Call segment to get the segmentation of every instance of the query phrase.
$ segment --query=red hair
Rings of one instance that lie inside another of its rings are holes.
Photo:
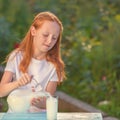
[[[47,12],[42,12],[35,16],[35,17],[31,26],[33,26],[36,28],[34,29],[39,29],[42,25],[44,22],[45,21],[53,21],[57,22],[60,27],[60,33],[57,41],[53,48],[47,52],[46,57],[47,61],[48,61],[54,64],[56,69],[59,81],[60,84],[61,80],[65,78],[65,74],[64,67],[65,67],[64,63],[61,58],[60,51],[60,45],[63,29],[62,23],[61,22],[53,13]],[[31,34],[30,28],[29,30],[24,38],[17,49],[19,50],[17,51],[24,51],[22,52],[23,54],[23,58],[21,62],[20,63],[19,67],[20,71],[24,72],[23,73],[27,72],[28,67],[30,63],[31,59],[33,56],[34,51],[33,46],[33,36]]]

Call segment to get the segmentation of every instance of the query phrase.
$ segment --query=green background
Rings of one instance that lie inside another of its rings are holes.
[[[118,0],[57,0],[59,1],[53,0],[0,0],[0,63],[4,66],[2,63],[8,53],[15,48],[15,45],[20,42],[25,35],[35,15],[40,12],[45,11],[50,11],[57,15],[63,23],[64,29],[62,42],[61,49],[62,49],[61,53],[64,61],[65,61],[66,67],[67,78],[57,89],[63,91],[72,96],[76,98],[84,101],[100,109],[110,115],[120,118],[120,83],[120,37],[120,1]],[[6,111],[7,105],[5,106],[3,111]],[[103,104],[105,100],[107,104]],[[1,98],[1,102],[5,102],[2,100]]]

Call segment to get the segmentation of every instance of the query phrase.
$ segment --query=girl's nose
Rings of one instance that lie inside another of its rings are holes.
[[[47,42],[49,45],[52,41],[52,37],[50,35],[47,40]]]

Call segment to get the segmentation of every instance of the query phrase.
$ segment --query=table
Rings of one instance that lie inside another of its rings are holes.
[[[46,117],[46,112],[41,112],[43,113],[0,113],[0,120],[47,120]],[[57,113],[57,120],[102,120],[102,116],[101,113],[87,113],[71,112],[67,113],[69,112],[65,113]]]

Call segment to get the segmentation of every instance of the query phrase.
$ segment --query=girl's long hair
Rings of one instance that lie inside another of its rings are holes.
[[[36,28],[34,29],[39,29],[42,25],[44,22],[45,21],[53,21],[57,22],[60,27],[60,33],[57,41],[53,48],[48,51],[46,55],[46,57],[47,61],[48,61],[54,64],[54,65],[56,69],[59,81],[58,83],[60,83],[65,77],[65,69],[64,71],[65,66],[64,63],[61,58],[60,49],[60,45],[63,29],[62,23],[61,22],[53,13],[49,12],[42,12],[35,16],[35,17],[31,26],[33,26]],[[17,49],[17,51],[22,51],[23,55],[23,58],[21,62],[20,63],[19,67],[20,71],[24,72],[23,73],[27,72],[28,67],[30,63],[31,59],[33,56],[34,51],[33,44],[33,36],[31,34],[30,28],[29,30],[24,38]]]

